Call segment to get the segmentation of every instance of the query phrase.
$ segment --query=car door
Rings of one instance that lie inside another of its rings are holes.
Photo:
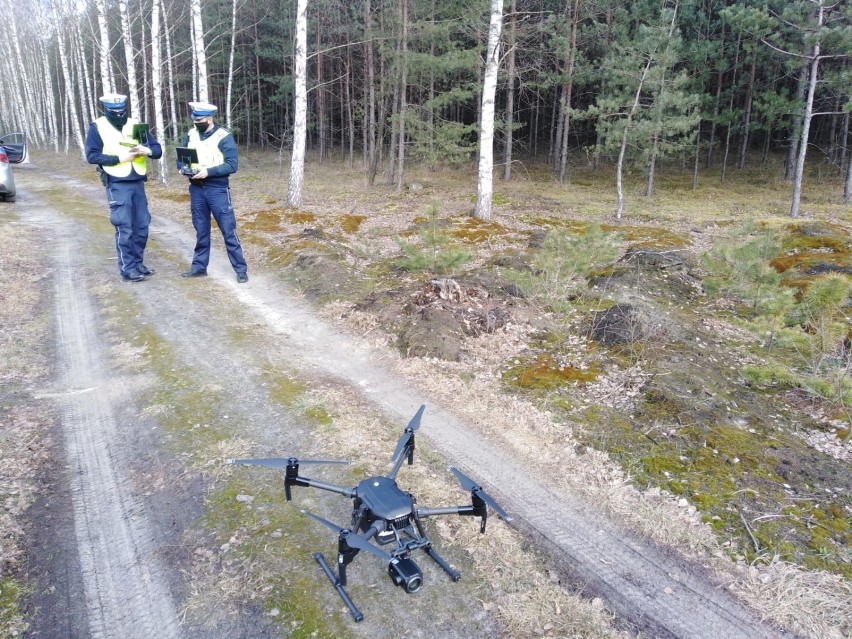
[[[26,139],[25,133],[19,132],[0,135],[0,146],[5,148],[8,160],[12,164],[22,163],[27,156]]]

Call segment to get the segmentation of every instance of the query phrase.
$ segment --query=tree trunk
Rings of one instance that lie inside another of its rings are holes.
[[[480,135],[478,173],[477,202],[473,213],[476,218],[487,221],[492,218],[493,172],[493,142],[494,132],[495,98],[499,66],[499,48],[502,24],[503,0],[491,0],[491,14],[487,46],[481,103]]]
[[[288,191],[288,207],[298,207],[302,205],[302,192],[304,169],[306,134],[307,109],[306,72],[307,25],[306,14],[308,0],[297,0],[296,32],[294,58],[294,81],[295,89],[293,143]]]
[[[755,43],[755,49],[753,55],[751,64],[744,109],[743,133],[738,163],[738,169],[743,171],[745,167],[749,143],[750,123],[752,109],[753,93],[753,89],[756,75],[757,47]]]
[[[151,59],[154,109],[155,124],[154,129],[158,141],[165,149],[165,129],[163,116],[161,48],[160,35],[160,22],[161,0],[152,0],[151,27]],[[158,162],[160,183],[168,184],[168,163],[165,152]]]
[[[225,109],[226,117],[226,128],[232,130],[232,95],[234,75],[234,66],[236,39],[236,30],[237,0],[232,0],[231,23],[231,35],[229,56],[227,84]]]
[[[804,167],[809,137],[814,97],[817,81],[818,68],[820,60],[820,44],[818,39],[813,46],[812,60],[810,64],[808,91],[803,120],[801,138],[794,179],[792,200],[790,214],[791,218],[797,218],[799,214]],[[820,0],[817,12],[817,32],[823,26],[824,8]]]
[[[515,89],[515,66],[516,14],[517,0],[511,0],[511,15],[510,19],[507,45],[509,49],[507,57],[507,96],[505,126],[505,139],[503,180],[510,180],[512,171],[513,124]]]
[[[355,100],[354,89],[352,79],[352,72],[353,66],[351,46],[347,46],[347,59],[344,77],[345,83],[345,103],[348,126],[349,159],[348,164],[351,169],[354,165],[354,150],[356,133],[353,106]]]
[[[141,111],[139,99],[135,65],[135,56],[130,25],[130,18],[126,0],[118,0],[123,47],[124,53],[128,84],[127,92],[130,100],[131,113],[139,119]]]
[[[97,16],[99,28],[100,40],[99,45],[101,78],[103,94],[114,93],[114,85],[111,60],[111,50],[108,26],[106,19],[106,0],[97,0],[96,4]],[[61,25],[58,30],[61,34]]]
[[[651,197],[654,192],[654,183],[659,143],[659,136],[655,134],[653,137],[652,150],[649,164],[648,177],[646,187],[646,197]]]
[[[579,0],[574,0],[574,5],[572,11],[572,25],[569,43],[569,50],[566,71],[567,80],[564,92],[564,101],[562,105],[562,135],[560,145],[559,181],[562,185],[566,179],[568,147],[568,140],[570,124],[572,96],[573,92],[573,76],[576,54],[576,37],[579,18]]]
[[[403,187],[404,175],[405,141],[405,125],[407,102],[407,48],[408,26],[408,0],[401,0],[401,18],[402,22],[401,43],[400,50],[401,54],[400,59],[401,66],[400,73],[400,88],[399,133],[398,162],[396,188],[397,193],[402,192]]]
[[[264,107],[263,94],[261,83],[261,71],[260,58],[258,54],[258,43],[257,20],[253,23],[255,42],[256,44],[254,48],[255,57],[255,81],[257,105],[257,116],[258,120],[257,129],[257,140],[261,149],[263,149],[266,141],[265,126],[265,122],[263,110]]]
[[[793,127],[790,135],[787,159],[785,167],[785,180],[789,181],[793,179],[795,165],[801,139],[802,121],[802,115],[798,114],[794,116]],[[808,81],[808,64],[803,64],[800,73],[797,84],[796,103],[801,103],[804,99]]]
[[[720,182],[724,182],[726,176],[727,164],[730,151],[730,144],[732,131],[733,109],[736,93],[732,89],[730,98],[728,111],[729,117],[729,122],[727,128],[722,164],[720,172]],[[739,61],[739,56],[741,45],[741,37],[737,38],[736,51],[731,84],[732,88],[736,86],[737,80]]]
[[[321,29],[321,25],[318,21],[316,35],[316,58],[317,56],[316,69],[317,115],[317,128],[319,152],[319,161],[321,164],[328,155],[327,142],[327,132],[326,123],[327,119],[326,108],[326,92],[323,85],[324,81],[324,57],[322,52]]]
[[[367,123],[367,182],[370,186],[374,184],[378,165],[377,150],[376,103],[375,86],[374,52],[372,40],[372,13],[370,0],[365,0],[364,14],[365,18],[365,48],[367,83],[367,103],[366,107]]]
[[[76,103],[73,98],[74,90],[65,47],[65,42],[62,36],[63,30],[60,18],[54,5],[53,9],[54,13],[55,25],[58,35],[57,41],[60,57],[60,63],[65,84],[66,102],[68,116],[69,130],[66,139],[66,145],[72,131],[75,140],[82,156],[84,156],[85,146],[84,140],[78,117]]]
[[[699,166],[701,131],[701,122],[700,119],[697,126],[696,143],[694,155],[694,163],[693,170],[692,189],[693,191],[697,190],[699,170]]]
[[[206,54],[200,0],[190,0],[191,13],[192,17],[193,43],[193,50],[195,61],[195,68],[194,70],[197,75],[197,94],[196,96],[199,101],[205,102],[209,101],[208,90]]]
[[[399,113],[399,102],[400,98],[399,93],[400,84],[399,79],[399,74],[400,70],[398,64],[401,44],[398,40],[396,49],[397,57],[396,55],[397,64],[394,65],[394,86],[393,99],[391,109],[391,139],[389,149],[387,185],[389,186],[394,183],[395,173],[395,166],[396,156],[394,152],[397,142],[397,134],[399,126],[399,119],[397,114]]]
[[[724,68],[720,68],[717,75],[717,83],[714,102],[714,108],[711,120],[711,126],[708,144],[707,156],[705,164],[705,168],[709,169],[712,163],[715,141],[716,130],[723,86]],[[725,41],[725,33],[723,25],[721,36],[721,48],[719,54],[719,59],[724,61]]]
[[[163,24],[163,32],[165,41],[166,59],[166,66],[168,78],[169,104],[171,121],[170,126],[172,133],[172,139],[177,141],[180,135],[176,104],[176,90],[174,76],[174,61],[172,56],[170,32],[167,20],[168,16],[168,11],[164,5],[164,11],[162,12]]]

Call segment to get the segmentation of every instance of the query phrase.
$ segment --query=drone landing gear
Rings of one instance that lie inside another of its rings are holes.
[[[349,610],[355,622],[359,622],[363,620],[364,616],[354,604],[345,589],[341,581],[330,567],[322,554],[318,552],[313,555],[318,564],[319,564]]]
[[[435,552],[431,545],[428,545],[423,548],[430,558],[436,562],[451,578],[455,582],[459,581],[461,577],[460,573],[452,568],[450,566],[442,557]]]

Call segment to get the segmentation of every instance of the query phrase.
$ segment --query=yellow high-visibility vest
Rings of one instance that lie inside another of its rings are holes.
[[[95,123],[103,143],[103,153],[120,157],[126,154],[130,147],[121,143],[130,143],[134,146],[138,143],[132,139],[133,127],[139,121],[130,117],[120,132],[103,116],[97,119]],[[139,156],[131,162],[121,162],[115,165],[102,167],[105,172],[114,177],[128,177],[131,173],[131,166],[139,175],[147,175],[147,156]]]
[[[218,146],[222,139],[224,139],[230,133],[220,127],[211,135],[207,139],[202,140],[197,130],[194,128],[188,132],[188,148],[196,149],[198,155],[199,163],[190,165],[192,169],[208,168],[224,164],[224,156]]]

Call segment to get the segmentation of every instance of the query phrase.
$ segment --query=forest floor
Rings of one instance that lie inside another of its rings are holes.
[[[215,235],[211,278],[196,283],[174,278],[189,262],[193,243],[185,182],[147,185],[154,220],[148,261],[158,274],[140,285],[120,283],[113,270],[105,203],[93,169],[41,154],[19,172],[23,198],[1,211],[11,233],[2,234],[3,342],[12,354],[2,365],[4,445],[4,495],[11,507],[3,526],[3,621],[36,637],[68,636],[100,619],[123,618],[132,637],[141,614],[164,636],[364,636],[377,630],[410,636],[727,636],[726,623],[747,637],[781,634],[826,638],[850,636],[850,426],[834,406],[781,383],[754,384],[742,371],[767,359],[765,339],[740,321],[738,300],[706,292],[705,256],[717,243],[733,244],[762,229],[822,240],[785,250],[800,265],[828,264],[836,274],[852,267],[852,212],[839,203],[839,179],[814,174],[798,221],[787,218],[789,185],[758,169],[724,183],[708,174],[693,192],[681,174],[662,175],[655,198],[643,198],[638,176],[629,188],[625,219],[612,220],[613,192],[592,171],[579,167],[562,187],[543,172],[518,171],[512,183],[496,182],[494,219],[487,223],[473,220],[474,171],[413,172],[402,194],[383,184],[367,189],[360,172],[335,163],[308,164],[303,207],[286,208],[286,168],[272,154],[245,151],[231,189],[252,280],[238,288]],[[454,585],[421,559],[428,583],[414,604],[362,556],[354,566],[353,595],[366,620],[355,629],[310,555],[318,549],[333,557],[334,539],[298,516],[299,506],[344,523],[345,503],[300,491],[301,506],[284,505],[276,473],[228,467],[227,458],[289,454],[356,459],[357,471],[316,471],[323,480],[346,483],[382,469],[408,416],[429,398],[416,465],[401,471],[421,504],[449,504],[464,496],[444,468],[452,462],[484,482],[518,519],[510,526],[490,519],[485,537],[469,519],[437,519],[429,532],[465,577]],[[66,594],[111,571],[82,549],[101,543],[127,551],[123,562],[139,572],[93,615]],[[106,441],[104,495],[75,485],[72,469],[95,465],[83,434],[101,430]],[[79,503],[109,502],[111,493],[120,494],[116,512],[81,513]],[[150,617],[125,602],[170,601],[161,591],[180,594]],[[76,545],[44,555],[74,520]],[[128,522],[104,543],[98,519]],[[76,553],[82,569],[75,578],[61,562]],[[14,616],[21,601],[30,601],[30,620]]]

